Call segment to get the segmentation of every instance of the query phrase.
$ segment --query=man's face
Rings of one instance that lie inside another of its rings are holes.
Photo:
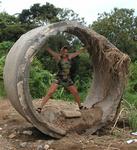
[[[68,54],[68,50],[67,49],[63,49],[61,53],[63,57],[66,57]]]
[[[68,52],[68,50],[67,49],[63,49],[63,54],[67,54]]]

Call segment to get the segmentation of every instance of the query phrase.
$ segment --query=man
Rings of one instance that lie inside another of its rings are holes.
[[[73,53],[68,54],[68,48],[65,46],[61,48],[60,53],[57,53],[52,50],[53,49],[48,48],[46,49],[54,58],[57,61],[58,65],[58,72],[56,77],[56,81],[52,83],[46,95],[42,100],[41,105],[38,109],[37,107],[37,111],[40,113],[43,107],[47,102],[49,99],[57,89],[59,85],[61,85],[63,86],[74,96],[75,100],[77,103],[79,107],[79,109],[82,109],[83,107],[81,104],[80,100],[80,96],[79,95],[76,87],[73,82],[71,78],[71,71],[70,73],[71,65],[71,59],[75,58],[77,56],[85,50],[84,48],[80,49],[80,50]]]

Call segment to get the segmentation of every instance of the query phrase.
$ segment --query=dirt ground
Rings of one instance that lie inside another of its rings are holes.
[[[43,134],[35,128],[20,116],[11,105],[9,101],[7,100],[0,100],[0,150],[53,150],[137,150],[137,142],[134,142],[130,144],[127,144],[126,141],[130,139],[137,139],[137,136],[135,136],[131,135],[131,132],[125,120],[120,119],[117,124],[117,125],[114,129],[112,133],[110,129],[105,128],[97,132],[93,135],[83,133],[79,134],[77,133],[73,133],[69,134],[63,138],[58,140]]]

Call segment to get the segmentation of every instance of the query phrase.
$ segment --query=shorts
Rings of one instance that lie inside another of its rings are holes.
[[[66,88],[67,87],[72,86],[74,84],[71,78],[69,77],[65,78],[65,79],[61,76],[57,76],[57,79],[56,77],[55,83],[59,84],[60,85],[61,85]]]

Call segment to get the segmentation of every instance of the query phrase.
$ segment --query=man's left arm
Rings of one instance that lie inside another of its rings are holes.
[[[85,51],[85,48],[82,47],[81,49],[71,54],[69,54],[69,59],[70,59],[74,58],[80,54]]]

